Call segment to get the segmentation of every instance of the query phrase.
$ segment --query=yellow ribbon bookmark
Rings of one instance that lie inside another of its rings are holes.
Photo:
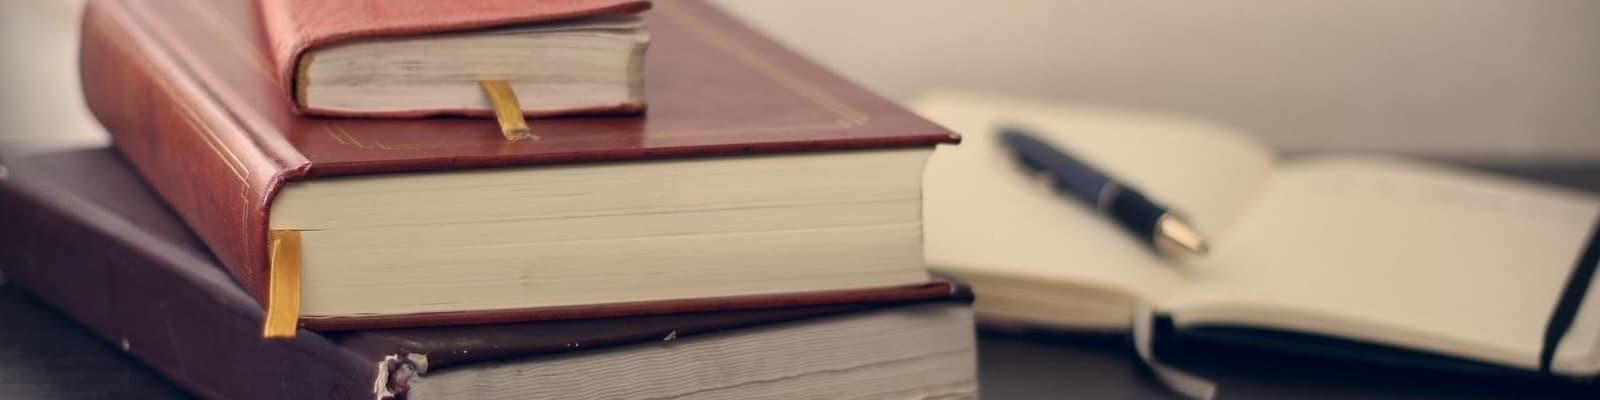
[[[300,232],[291,230],[271,230],[269,240],[270,264],[268,301],[262,335],[264,339],[293,339],[296,334],[301,303],[301,277],[302,249]]]
[[[507,81],[496,80],[494,81],[480,81],[480,85],[488,97],[492,105],[502,133],[509,142],[531,138],[531,131],[526,122],[519,102],[514,91]]]

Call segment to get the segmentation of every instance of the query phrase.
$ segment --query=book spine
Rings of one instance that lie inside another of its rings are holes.
[[[260,341],[258,324],[263,311],[199,250],[163,241],[141,226],[82,197],[51,190],[47,184],[23,184],[32,181],[22,178],[0,181],[0,261],[9,280],[79,322],[109,342],[203,399],[372,399],[382,361],[343,348],[326,337],[304,330],[292,341]],[[22,166],[12,165],[14,174],[23,174]]]
[[[80,54],[80,72],[84,95],[90,109],[111,134],[116,147],[258,301],[265,302],[268,276],[266,221],[271,196],[287,176],[303,173],[305,164],[294,166],[278,160],[296,160],[302,157],[269,154],[284,145],[250,136],[157,40],[161,32],[149,19],[122,1],[90,1],[83,18]]]

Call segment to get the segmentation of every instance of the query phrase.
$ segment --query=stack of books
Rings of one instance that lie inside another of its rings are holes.
[[[935,145],[958,142],[959,137],[814,65],[699,1],[540,1],[428,2],[404,5],[290,0],[95,0],[84,13],[80,63],[85,98],[112,135],[117,155],[104,151],[51,153],[6,160],[8,180],[0,181],[0,229],[8,277],[178,383],[207,398],[579,398],[972,398],[977,387],[970,293],[960,283],[928,274],[923,262],[921,174]],[[522,115],[537,117],[513,136]]]

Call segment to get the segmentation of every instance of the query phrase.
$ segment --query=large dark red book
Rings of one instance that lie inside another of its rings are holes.
[[[112,133],[115,146],[258,302],[269,303],[269,287],[298,284],[301,322],[318,329],[582,317],[621,310],[631,314],[850,301],[944,295],[950,285],[928,279],[922,262],[920,175],[932,147],[958,137],[782,48],[700,1],[668,1],[643,14],[653,39],[646,69],[650,110],[645,116],[533,119],[531,126],[538,140],[503,141],[493,120],[444,118],[397,120],[316,118],[298,115],[277,76],[257,3],[245,0],[94,0],[84,15],[81,61],[84,92],[91,109]],[[268,248],[275,237],[285,250],[278,261],[301,260],[299,272],[274,268]],[[920,286],[919,291],[881,289]]]
[[[257,334],[262,311],[173,214],[111,149],[102,148],[19,155],[0,149],[0,222],[0,264],[8,281],[32,293],[199,397],[217,399],[269,399],[608,398],[792,398],[798,393],[821,398],[967,398],[975,396],[975,350],[966,290],[926,300],[775,308],[505,324],[318,333],[304,330],[292,340],[262,342]]]

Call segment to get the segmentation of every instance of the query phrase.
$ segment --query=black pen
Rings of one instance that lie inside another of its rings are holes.
[[[1086,165],[1060,150],[1018,128],[1003,126],[1000,130],[1001,142],[1024,168],[1059,194],[1075,198],[1093,206],[1139,237],[1147,240],[1161,254],[1171,256],[1181,252],[1203,256],[1209,249],[1203,236],[1178,214],[1152,201],[1134,189],[1118,182]]]

